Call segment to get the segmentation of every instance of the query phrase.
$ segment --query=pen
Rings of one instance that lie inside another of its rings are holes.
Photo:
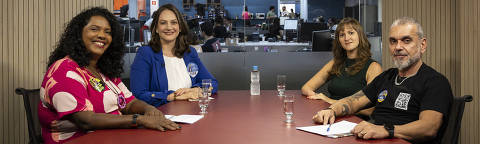
[[[330,123],[327,129],[327,132],[329,132],[331,125]]]

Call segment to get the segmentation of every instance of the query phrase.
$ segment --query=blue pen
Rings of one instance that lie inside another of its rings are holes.
[[[330,123],[327,129],[327,132],[329,132],[331,125]]]

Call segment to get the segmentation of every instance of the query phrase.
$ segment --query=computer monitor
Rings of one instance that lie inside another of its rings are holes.
[[[124,32],[124,42],[139,42],[140,40],[140,31],[141,25],[139,21],[137,20],[130,20],[130,24],[128,24],[128,21],[120,21],[120,25]]]
[[[251,41],[256,42],[260,41],[260,37],[258,32],[255,32],[249,35],[247,35],[247,41]]]
[[[299,20],[292,19],[288,19],[284,21],[284,25],[285,23],[284,28],[285,30],[289,29],[290,30],[295,30],[297,29],[298,21]]]
[[[320,31],[313,31],[312,34],[313,35],[312,42],[312,51],[331,51],[332,49],[332,43],[333,39],[332,39],[330,30],[324,30]]]
[[[265,13],[256,13],[256,19],[265,19]]]
[[[297,39],[301,42],[305,42],[312,41],[312,31],[314,31],[327,30],[328,28],[326,24],[322,23],[301,23],[299,29],[299,39]]]
[[[280,25],[284,26],[283,25],[285,24],[285,20],[290,18],[288,17],[279,17],[280,19]]]

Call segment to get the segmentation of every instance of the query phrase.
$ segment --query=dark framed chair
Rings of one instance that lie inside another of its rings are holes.
[[[40,90],[38,89],[30,89],[18,88],[14,91],[18,94],[23,96],[24,105],[26,113],[28,125],[29,140],[29,144],[39,144],[43,143],[43,140],[41,136],[41,129],[39,120],[38,115],[38,104],[40,100]]]
[[[462,119],[465,105],[466,102],[471,102],[474,98],[470,95],[463,95],[465,96],[455,97],[450,110],[448,123],[443,136],[442,141],[443,144],[457,144],[458,142],[459,133],[461,126]]]

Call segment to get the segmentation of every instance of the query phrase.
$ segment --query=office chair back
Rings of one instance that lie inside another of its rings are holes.
[[[447,144],[457,144],[458,142],[458,138],[462,120],[465,104],[467,102],[471,102],[474,98],[470,95],[463,95],[465,96],[455,97],[454,96],[454,100],[450,110],[448,123],[446,128],[442,139],[442,143]]]
[[[30,89],[18,88],[14,91],[18,94],[23,96],[24,105],[26,113],[28,125],[29,141],[30,144],[38,144],[43,143],[43,140],[41,136],[41,129],[38,117],[38,106],[40,99],[39,93],[40,93],[39,89]]]

